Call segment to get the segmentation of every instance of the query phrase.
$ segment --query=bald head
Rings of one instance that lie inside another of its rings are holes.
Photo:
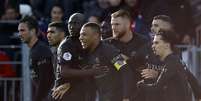
[[[85,18],[83,14],[79,13],[75,13],[71,15],[68,21],[68,29],[71,36],[79,36],[79,33],[81,28],[85,21]]]
[[[80,13],[75,13],[71,15],[69,19],[69,21],[72,20],[78,20],[82,22],[83,24],[85,19],[84,14]]]

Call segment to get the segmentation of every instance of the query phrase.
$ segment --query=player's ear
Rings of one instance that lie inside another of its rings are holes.
[[[31,29],[30,32],[32,35],[36,33],[36,30],[35,29]]]
[[[34,33],[33,29],[32,28],[31,33]]]

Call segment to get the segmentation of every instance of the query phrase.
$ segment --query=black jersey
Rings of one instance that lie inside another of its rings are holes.
[[[144,64],[146,55],[147,55],[148,47],[148,40],[143,36],[136,33],[133,33],[133,37],[129,42],[125,43],[120,41],[116,39],[114,39],[106,41],[107,42],[108,42],[113,45],[117,48],[121,50],[122,53],[126,55],[129,58],[128,61],[131,65],[132,63],[132,68],[135,70],[137,70],[137,67],[140,67],[138,66]]]
[[[54,74],[52,60],[52,54],[50,49],[47,45],[40,41],[37,41],[31,49],[30,52],[31,73],[33,90],[33,101],[41,101],[46,98],[53,84],[54,78]]]
[[[73,101],[85,101],[86,96],[85,95],[85,79],[84,79],[81,77],[63,77],[61,74],[61,69],[66,67],[65,66],[65,65],[69,66],[67,68],[76,69],[81,69],[80,64],[80,59],[82,51],[82,48],[79,40],[78,37],[73,37],[73,36],[71,37],[66,37],[60,44],[57,50],[57,62],[58,62],[57,66],[57,70],[56,87],[62,84],[66,83],[70,83],[71,87],[70,87],[69,91],[66,92],[62,99],[62,101],[68,100]]]
[[[56,81],[56,85],[58,85],[62,84],[66,82],[70,82],[70,79],[66,80],[68,79],[63,79],[60,74],[61,65],[67,64],[71,67],[70,68],[80,69],[79,64],[80,64],[79,62],[79,58],[81,54],[82,49],[79,39],[76,37],[66,37],[60,44],[57,50],[57,64],[58,62],[57,69],[57,73],[58,77],[55,79],[57,79]]]
[[[189,88],[185,74],[183,71],[184,68],[179,56],[175,54],[170,54],[169,57],[168,55],[164,61],[165,66],[158,78],[156,86],[162,89],[162,93],[165,100],[163,101],[191,101],[192,98],[190,93],[189,95]]]
[[[171,54],[167,56],[163,62],[164,62],[164,68],[162,69],[160,74],[157,80],[154,84],[150,85],[146,85],[144,86],[148,89],[157,90],[158,93],[157,93],[159,97],[155,97],[158,99],[154,101],[191,101],[192,99],[191,93],[189,91],[188,80],[186,79],[186,75],[184,72],[184,66],[180,60],[179,56],[175,54]]]
[[[100,101],[121,101],[122,99],[121,92],[122,94],[122,80],[120,72],[122,68],[126,68],[127,63],[122,55],[119,50],[112,46],[108,44],[101,42],[95,50],[95,51],[89,54],[88,55],[86,59],[88,64],[89,65],[93,68],[94,65],[107,66],[108,69],[109,67],[109,72],[104,74],[97,75],[93,78],[95,78],[96,85],[98,90]]]
[[[129,66],[132,70],[133,73],[130,73],[130,75],[132,75],[130,82],[125,85],[127,88],[124,89],[128,89],[123,92],[125,93],[124,96],[126,95],[127,96],[126,92],[128,93],[129,93],[130,97],[134,97],[132,96],[135,95],[136,91],[136,84],[141,78],[139,66],[140,68],[142,64],[143,65],[144,65],[146,61],[146,57],[148,49],[147,43],[148,45],[148,40],[143,36],[136,33],[133,33],[133,37],[129,42],[125,43],[118,40],[117,39],[105,40],[105,42],[107,42],[113,45],[121,51],[128,59],[127,61]],[[130,71],[126,71],[127,73],[128,75]],[[131,92],[127,92],[127,91],[131,90],[129,91]]]
[[[56,77],[56,73],[57,63],[57,47],[51,47],[51,51],[53,54],[53,65],[55,77]]]

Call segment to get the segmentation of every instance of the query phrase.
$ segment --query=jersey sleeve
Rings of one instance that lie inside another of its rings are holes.
[[[58,53],[59,51],[58,58],[58,63],[61,64],[69,64],[73,63],[73,61],[75,57],[75,52],[74,54],[75,50],[74,47],[69,44],[64,44],[59,48]]]

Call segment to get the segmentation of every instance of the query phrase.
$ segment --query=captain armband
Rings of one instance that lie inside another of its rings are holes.
[[[127,60],[124,56],[126,55],[120,54],[118,55],[112,59],[112,62],[117,71],[118,71],[124,66],[127,64],[126,60]]]

